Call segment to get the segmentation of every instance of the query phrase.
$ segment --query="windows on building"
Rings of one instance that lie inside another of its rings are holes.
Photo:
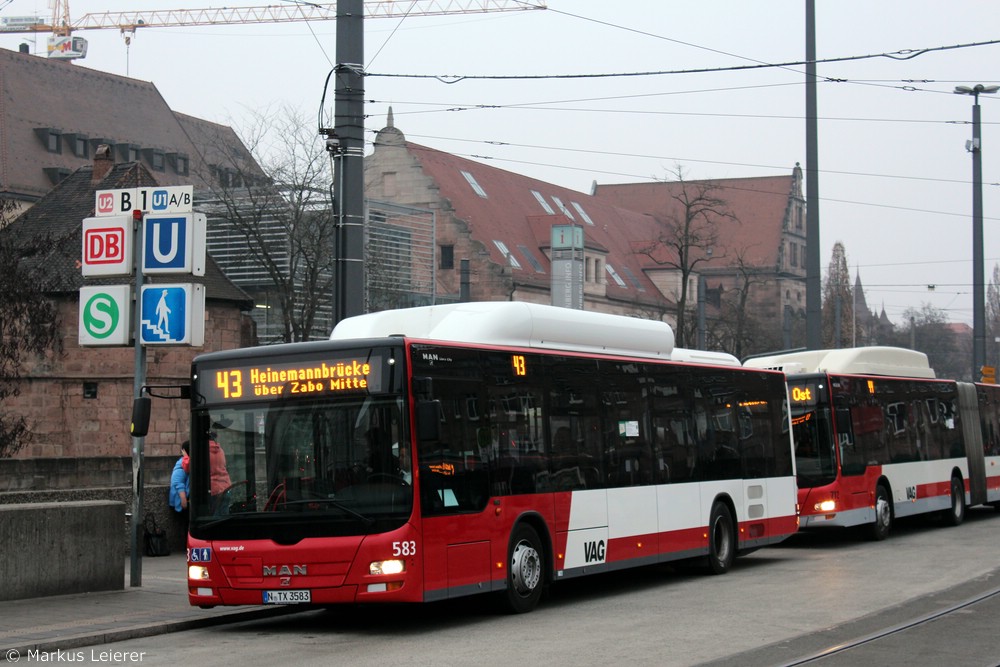
[[[487,194],[470,172],[462,170],[461,173],[477,195],[485,199],[489,197]]]
[[[58,154],[62,152],[62,144],[61,137],[62,133],[58,129],[52,128],[35,128],[35,132],[45,148],[50,153],[54,153]]]
[[[446,270],[454,269],[454,245],[440,245],[440,258],[439,269]]]

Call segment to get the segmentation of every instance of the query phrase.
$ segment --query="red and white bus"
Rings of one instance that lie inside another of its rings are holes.
[[[744,366],[780,370],[787,374],[791,404],[802,529],[863,526],[874,540],[886,539],[896,518],[938,511],[948,526],[963,522],[966,506],[1000,502],[1000,387],[936,379],[924,353],[889,346],[796,352],[748,359]]]
[[[343,320],[329,340],[201,354],[192,367],[191,518],[188,546],[190,603],[197,606],[305,603],[318,604],[433,601],[492,591],[513,612],[532,610],[547,584],[576,576],[681,559],[704,558],[716,574],[729,570],[736,554],[779,542],[797,531],[796,493],[786,387],[782,373],[745,369],[730,355],[674,349],[672,332],[666,323],[522,303],[504,302],[434,306],[376,313]]]

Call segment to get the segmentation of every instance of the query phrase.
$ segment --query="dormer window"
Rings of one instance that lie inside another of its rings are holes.
[[[493,240],[495,245],[504,257],[507,262],[511,267],[519,269],[522,268],[520,262],[513,255],[503,241],[497,240]]]
[[[582,219],[589,225],[594,225],[593,221],[579,203],[574,201],[570,203],[575,210],[576,210]]]
[[[87,136],[79,133],[67,133],[62,136],[66,146],[72,153],[75,157],[85,158],[89,157],[90,149],[89,141]]]
[[[552,196],[552,199],[556,204],[562,213],[568,218],[575,221],[573,214],[569,210],[558,197]]]
[[[462,170],[461,173],[476,194],[482,198],[487,199],[488,195],[476,180],[474,176],[469,172]]]
[[[58,167],[47,167],[42,169],[43,171],[53,185],[57,185],[59,183],[71,174],[71,172],[68,168]]]
[[[544,197],[541,193],[535,190],[531,190],[531,193],[535,198],[541,206],[546,213],[550,215],[554,215],[555,213],[554,209],[550,206]]]
[[[606,269],[618,286],[623,288],[627,288],[627,285],[623,279],[619,275],[613,267],[609,264],[605,264]]]
[[[172,153],[166,153],[167,161],[175,173],[182,176],[187,176],[189,172],[189,159],[187,155],[182,153]]]
[[[125,143],[120,143],[116,145],[119,159],[124,162],[135,162],[140,160],[140,148],[137,144]]]
[[[44,145],[46,150],[51,153],[61,153],[62,146],[60,130],[53,128],[35,128],[35,132]]]

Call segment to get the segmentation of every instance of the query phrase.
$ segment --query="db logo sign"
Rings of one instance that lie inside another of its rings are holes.
[[[129,275],[132,271],[134,245],[133,224],[131,216],[111,216],[93,217],[84,219],[82,229],[81,267],[83,276],[112,275]]]
[[[98,215],[111,213],[115,212],[115,195],[111,192],[98,192],[97,199],[96,211]]]
[[[126,245],[125,232],[122,228],[99,228],[84,230],[84,264],[113,264],[125,262],[125,249]]]

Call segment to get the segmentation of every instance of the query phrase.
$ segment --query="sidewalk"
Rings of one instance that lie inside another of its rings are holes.
[[[142,558],[141,587],[130,587],[130,561],[124,563],[124,590],[65,595],[3,602],[0,617],[0,659],[8,659],[8,653],[14,651],[23,657],[29,651],[49,652],[180,631],[194,628],[278,615],[297,611],[291,607],[218,607],[208,610],[190,606],[187,599],[185,554],[181,553],[162,558]]]

